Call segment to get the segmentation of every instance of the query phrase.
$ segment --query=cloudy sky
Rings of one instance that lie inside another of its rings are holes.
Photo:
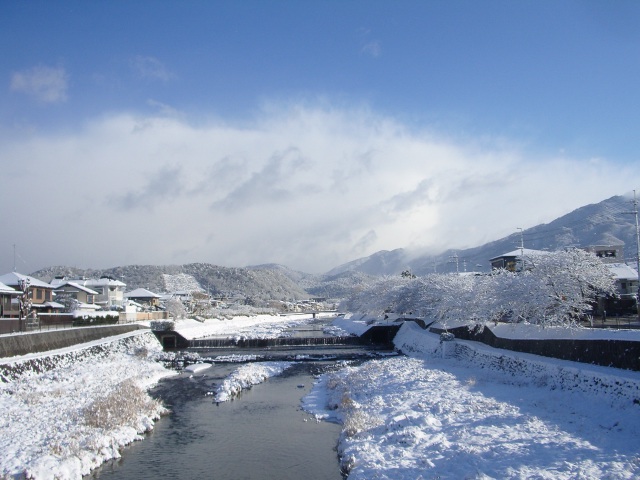
[[[233,267],[274,262],[307,272],[323,272],[345,262],[385,249],[407,248],[436,253],[447,248],[472,247],[554,219],[580,206],[640,188],[640,3],[629,1],[324,1],[139,1],[132,2],[34,1],[0,3],[0,204],[3,228],[0,237],[0,273],[16,270],[26,273],[51,265],[103,268],[122,265],[206,262]]]

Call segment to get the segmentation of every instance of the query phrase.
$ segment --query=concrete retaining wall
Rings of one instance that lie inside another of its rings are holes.
[[[9,357],[41,352],[69,347],[76,344],[88,342],[111,336],[115,336],[141,328],[145,328],[135,324],[129,324],[127,325],[114,325],[95,327],[81,328],[83,327],[37,333],[9,335],[0,337],[0,358]]]
[[[456,338],[481,342],[492,347],[497,348],[579,362],[631,370],[640,371],[640,342],[636,341],[613,340],[557,339],[513,339],[497,337],[489,328],[483,328],[479,325],[474,328],[462,327],[448,329]],[[442,333],[443,329],[431,328],[430,331],[437,333]]]

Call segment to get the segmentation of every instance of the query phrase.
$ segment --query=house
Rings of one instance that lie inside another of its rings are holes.
[[[624,263],[611,263],[606,265],[611,272],[614,279],[617,293],[617,298],[608,298],[599,300],[598,311],[601,312],[605,310],[608,315],[612,315],[637,314],[637,308],[638,278],[638,272]]]
[[[125,294],[124,296],[129,300],[151,308],[158,308],[160,305],[160,300],[161,296],[150,291],[144,288],[139,288]]]
[[[68,311],[92,311],[101,310],[100,306],[95,304],[95,299],[98,294],[96,291],[71,281],[67,281],[55,287],[54,293],[56,296],[56,301],[59,303],[64,304]]]
[[[84,278],[72,279],[68,279],[64,277],[55,277],[51,282],[54,287],[67,283],[69,280],[78,285],[92,290],[96,292],[93,303],[100,306],[105,310],[121,309],[124,301],[124,291],[126,284],[109,276],[103,276],[98,279],[88,279]]]
[[[605,263],[618,264],[624,261],[624,247],[623,243],[618,245],[595,245],[584,247],[584,250],[593,253]]]
[[[4,317],[17,316],[19,315],[17,297],[21,292],[0,282],[0,318]]]
[[[522,248],[498,256],[489,260],[493,269],[505,269],[512,272],[522,271],[522,260],[524,256],[524,264],[526,269],[526,262],[528,257],[530,258],[546,254],[546,251],[537,250]]]
[[[31,308],[38,313],[50,313],[63,310],[64,306],[54,301],[53,296],[54,287],[50,284],[29,276],[13,272],[0,276],[0,282],[19,291],[19,295],[23,292],[28,292],[28,297],[31,303]],[[19,308],[15,308],[15,315],[12,310],[11,316],[19,316]]]

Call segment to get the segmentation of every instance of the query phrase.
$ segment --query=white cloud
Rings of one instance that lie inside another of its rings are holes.
[[[310,272],[320,272],[378,250],[412,246],[435,250],[474,246],[557,217],[573,209],[632,189],[640,183],[637,171],[601,160],[540,157],[513,146],[441,139],[429,130],[417,130],[364,109],[340,109],[328,107],[291,106],[271,109],[241,126],[219,121],[195,125],[181,117],[137,117],[126,113],[97,119],[73,134],[4,138],[0,143],[0,159],[20,167],[8,169],[0,179],[0,204],[15,206],[10,217],[11,235],[5,234],[1,248],[7,253],[15,242],[22,257],[30,259],[31,270],[56,263],[99,268],[127,264],[168,264],[200,261],[232,266],[276,262]],[[5,256],[3,270],[11,269]]]
[[[167,82],[173,78],[173,75],[160,60],[151,56],[143,56],[139,55],[132,58],[130,62],[131,67],[136,75],[141,78],[156,80]]]
[[[68,76],[64,68],[58,67],[37,66],[28,70],[13,73],[11,79],[10,88],[12,91],[24,93],[31,96],[40,102],[45,103],[61,103],[67,100]]]
[[[362,52],[370,56],[375,58],[381,55],[381,47],[379,42],[377,41],[370,41],[372,42],[367,42],[362,48]]]

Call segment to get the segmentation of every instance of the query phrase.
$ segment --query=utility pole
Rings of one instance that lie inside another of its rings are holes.
[[[638,317],[640,320],[640,230],[638,218],[638,202],[636,194],[636,190],[633,190],[634,194],[633,205],[634,207],[633,212],[622,212],[625,214],[631,214],[635,216],[636,232],[636,265],[638,276],[638,286],[636,296],[636,304]]]
[[[456,273],[459,274],[459,258],[457,254],[458,253],[454,253],[454,255],[449,258],[452,258],[456,265]]]
[[[638,218],[638,203],[636,195],[636,191],[634,189],[634,202],[633,200],[636,229],[636,245],[637,249],[636,254],[636,266],[638,274],[638,288],[636,296],[636,301],[638,316],[640,320],[640,230]]]
[[[524,249],[523,228],[519,227],[516,228],[521,231],[520,232],[520,246],[521,256],[522,272],[525,272],[525,264]]]

